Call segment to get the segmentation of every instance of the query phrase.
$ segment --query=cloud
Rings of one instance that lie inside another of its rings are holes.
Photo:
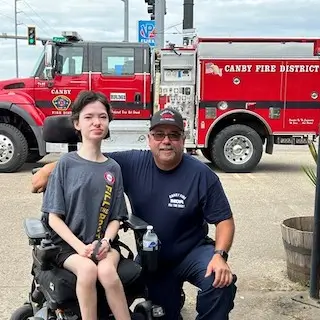
[[[320,35],[319,17],[320,13],[320,1],[314,0],[194,0],[194,25],[199,36],[284,36],[316,37]],[[50,38],[60,35],[62,30],[77,30],[84,39],[108,41],[122,41],[124,34],[123,29],[124,25],[123,4],[122,0],[71,0],[67,1],[19,0],[18,5],[18,23],[18,35],[26,35],[26,25],[35,25],[37,29],[37,35],[44,38]],[[182,37],[183,0],[167,0],[167,14],[165,18],[165,39],[180,45]],[[14,40],[0,39],[0,80],[15,77],[15,53]],[[19,40],[19,76],[29,76],[43,48],[40,42],[36,47],[28,47],[25,40]],[[138,20],[148,20],[147,5],[144,0],[129,0],[130,24],[130,41],[137,41],[137,28]],[[13,0],[1,0],[1,10],[0,14],[1,24],[0,33],[14,34],[14,18]]]

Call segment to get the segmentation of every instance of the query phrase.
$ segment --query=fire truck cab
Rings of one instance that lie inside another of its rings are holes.
[[[205,157],[224,172],[250,172],[259,164],[264,148],[266,153],[272,154],[274,144],[304,144],[317,136],[320,119],[320,85],[319,81],[320,63],[320,39],[198,38],[189,47],[176,47],[171,44],[159,50],[151,49],[148,44],[119,42],[115,43],[83,41],[76,32],[64,32],[62,41],[48,41],[31,78],[0,81],[0,172],[16,172],[26,161],[39,160],[49,152],[67,152],[67,145],[44,143],[41,135],[43,122],[47,116],[69,114],[72,103],[81,90],[92,90],[104,93],[112,105],[115,120],[110,124],[110,137],[102,146],[104,151],[148,149],[147,138],[150,117],[156,111],[169,106],[180,111],[185,121],[186,149],[200,149]]]

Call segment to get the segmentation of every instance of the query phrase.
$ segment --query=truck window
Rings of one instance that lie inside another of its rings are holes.
[[[102,69],[101,71],[103,75],[114,75],[118,76],[125,75],[132,75],[135,73],[134,66],[134,48],[102,48]]]
[[[79,75],[83,73],[83,62],[84,48],[82,47],[61,47],[59,50],[59,61],[62,65],[62,75]]]

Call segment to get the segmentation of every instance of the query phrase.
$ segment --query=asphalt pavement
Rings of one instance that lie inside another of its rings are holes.
[[[305,165],[316,168],[306,146],[276,146],[274,155],[264,155],[261,162],[254,172],[247,174],[224,174],[213,168],[221,179],[234,213],[236,225],[236,233],[229,260],[232,271],[238,275],[238,290],[234,308],[229,320],[320,320],[320,309],[292,300],[299,294],[303,294],[308,301],[308,288],[289,281],[286,272],[286,258],[282,242],[280,224],[287,217],[314,215],[314,203],[315,189],[301,168]],[[23,220],[27,217],[40,217],[41,194],[31,194],[31,169],[36,165],[26,165],[21,172],[10,174],[0,174],[0,239],[1,243],[0,276],[0,320],[9,319],[13,311],[27,299],[31,281],[31,249],[23,229]],[[183,312],[184,320],[196,319],[195,305],[197,289],[186,283],[185,287],[187,298]],[[130,232],[122,236],[122,240],[132,247],[135,246]],[[49,155],[42,162],[51,161],[57,158],[57,155]],[[199,156],[200,161],[207,162],[203,157]],[[210,231],[214,236],[214,226]]]

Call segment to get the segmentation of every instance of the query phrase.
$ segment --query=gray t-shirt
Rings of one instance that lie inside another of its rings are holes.
[[[109,222],[112,220],[122,220],[128,218],[128,213],[125,201],[122,175],[120,167],[116,161],[110,158],[102,163],[94,162],[81,158],[76,151],[63,154],[49,177],[47,188],[44,195],[42,209],[42,213],[54,213],[59,215],[64,221],[69,228],[80,240],[86,244],[92,243],[96,239],[104,236],[106,222],[97,237],[99,218],[106,217],[106,208],[102,204],[110,203],[107,218]],[[53,230],[52,239],[56,244],[63,241]]]

